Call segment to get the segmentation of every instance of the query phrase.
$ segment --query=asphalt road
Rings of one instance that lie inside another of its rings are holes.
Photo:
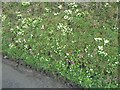
[[[31,70],[27,70],[27,69],[23,71],[23,68],[21,71],[19,67],[19,69],[20,70],[16,69],[10,65],[8,64],[7,63],[11,63],[12,62],[8,62],[8,61],[6,62],[2,62],[2,88],[67,88],[69,87],[63,84],[64,83],[59,82],[56,80],[52,78],[42,74],[36,74]],[[3,61],[5,61],[4,58]]]

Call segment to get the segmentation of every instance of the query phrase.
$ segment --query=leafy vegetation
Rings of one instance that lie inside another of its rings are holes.
[[[3,34],[2,43],[2,52],[13,58],[22,60],[26,63],[33,66],[34,68],[48,70],[53,73],[57,73],[67,79],[75,83],[84,87],[90,87],[115,88],[119,86],[117,81],[118,77],[117,65],[118,67],[118,40],[117,13],[117,3],[52,3],[48,3],[3,3],[3,15],[1,16],[2,24],[2,36]]]

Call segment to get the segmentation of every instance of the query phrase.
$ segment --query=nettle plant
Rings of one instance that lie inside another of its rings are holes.
[[[57,73],[67,79],[75,83],[84,87],[97,87],[114,88],[118,87],[117,78],[118,72],[117,74],[118,58],[118,46],[117,37],[118,33],[117,32],[118,28],[115,26],[111,26],[112,24],[116,25],[115,22],[112,22],[114,18],[108,18],[107,21],[103,21],[103,23],[100,23],[99,16],[94,18],[95,13],[94,9],[85,9],[78,3],[18,3],[20,4],[14,3],[7,3],[3,5],[4,9],[2,17],[3,29],[3,52],[12,57],[12,58],[21,59],[26,63],[31,65],[35,68],[39,70],[39,69],[43,69],[47,71],[51,71],[53,74]],[[94,3],[90,3],[93,5],[94,7]],[[113,8],[108,5],[107,9],[108,7]],[[39,14],[38,11],[42,11]]]

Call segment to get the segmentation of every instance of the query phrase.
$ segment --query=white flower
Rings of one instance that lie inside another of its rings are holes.
[[[64,12],[67,14],[72,14],[72,11],[70,10],[65,10]]]
[[[6,18],[6,16],[5,15],[1,15],[2,19],[3,22]]]
[[[66,53],[67,57],[69,54],[70,53]]]
[[[120,62],[115,62],[115,64],[118,64]]]
[[[94,37],[95,41],[101,41],[103,39],[101,38],[95,38]]]
[[[30,5],[30,2],[22,2],[22,4],[23,6]]]
[[[33,35],[33,34],[30,35],[32,39]]]
[[[107,3],[106,2],[105,7],[109,5],[109,3]]]
[[[55,16],[59,14],[58,12],[53,14],[55,15]]]
[[[14,45],[15,44],[11,43],[9,45],[10,48],[14,47]]]
[[[59,5],[58,8],[61,9],[62,9],[62,5]]]
[[[21,35],[22,33],[23,32],[18,32],[18,35]]]
[[[44,29],[44,25],[42,25],[41,29]]]
[[[109,3],[106,3],[106,5],[109,5]]]
[[[58,30],[62,28],[63,27],[63,23],[59,23],[57,27]]]
[[[104,40],[105,45],[107,43],[109,43],[109,40]]]
[[[46,59],[44,60],[48,61],[50,60]]]
[[[21,14],[16,15],[19,17],[20,17],[23,15]]]
[[[93,71],[93,69],[90,69],[90,71]]]
[[[10,31],[13,31],[15,29],[11,28]]]
[[[22,43],[21,42],[21,39],[19,37],[18,42]]]
[[[93,57],[93,55],[90,56]]]
[[[20,29],[19,26],[16,26],[17,29]]]
[[[72,41],[72,43],[75,43],[75,41]]]
[[[79,12],[79,9],[76,9],[75,13]]]
[[[90,56],[89,52],[88,55],[89,56]]]
[[[27,49],[29,47],[26,45],[23,46]]]
[[[86,53],[87,51],[86,47],[85,49],[84,49]]]
[[[51,11],[47,8],[45,8],[46,12],[47,12]]]
[[[69,18],[66,14],[64,17],[64,19],[68,19]]]
[[[109,55],[105,52],[103,51],[99,51],[98,50],[99,54],[104,54],[105,56]]]
[[[100,50],[103,50],[103,46],[98,46],[99,51]]]
[[[21,12],[16,11],[16,14],[20,14]]]
[[[77,16],[81,16],[82,14],[81,13],[77,13],[76,17]]]

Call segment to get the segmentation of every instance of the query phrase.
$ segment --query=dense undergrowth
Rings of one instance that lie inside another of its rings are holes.
[[[117,9],[116,3],[101,3],[97,5],[96,3],[81,4],[79,3],[3,3],[3,14],[1,18],[2,22],[2,48],[3,48],[2,52],[7,54],[13,58],[24,60],[28,64],[32,65],[34,68],[48,70],[53,73],[57,73],[67,79],[75,83],[84,87],[97,87],[110,88],[114,88],[118,87],[117,78],[118,80],[118,73],[117,69],[118,63],[118,31],[116,18],[117,14],[116,7]]]

